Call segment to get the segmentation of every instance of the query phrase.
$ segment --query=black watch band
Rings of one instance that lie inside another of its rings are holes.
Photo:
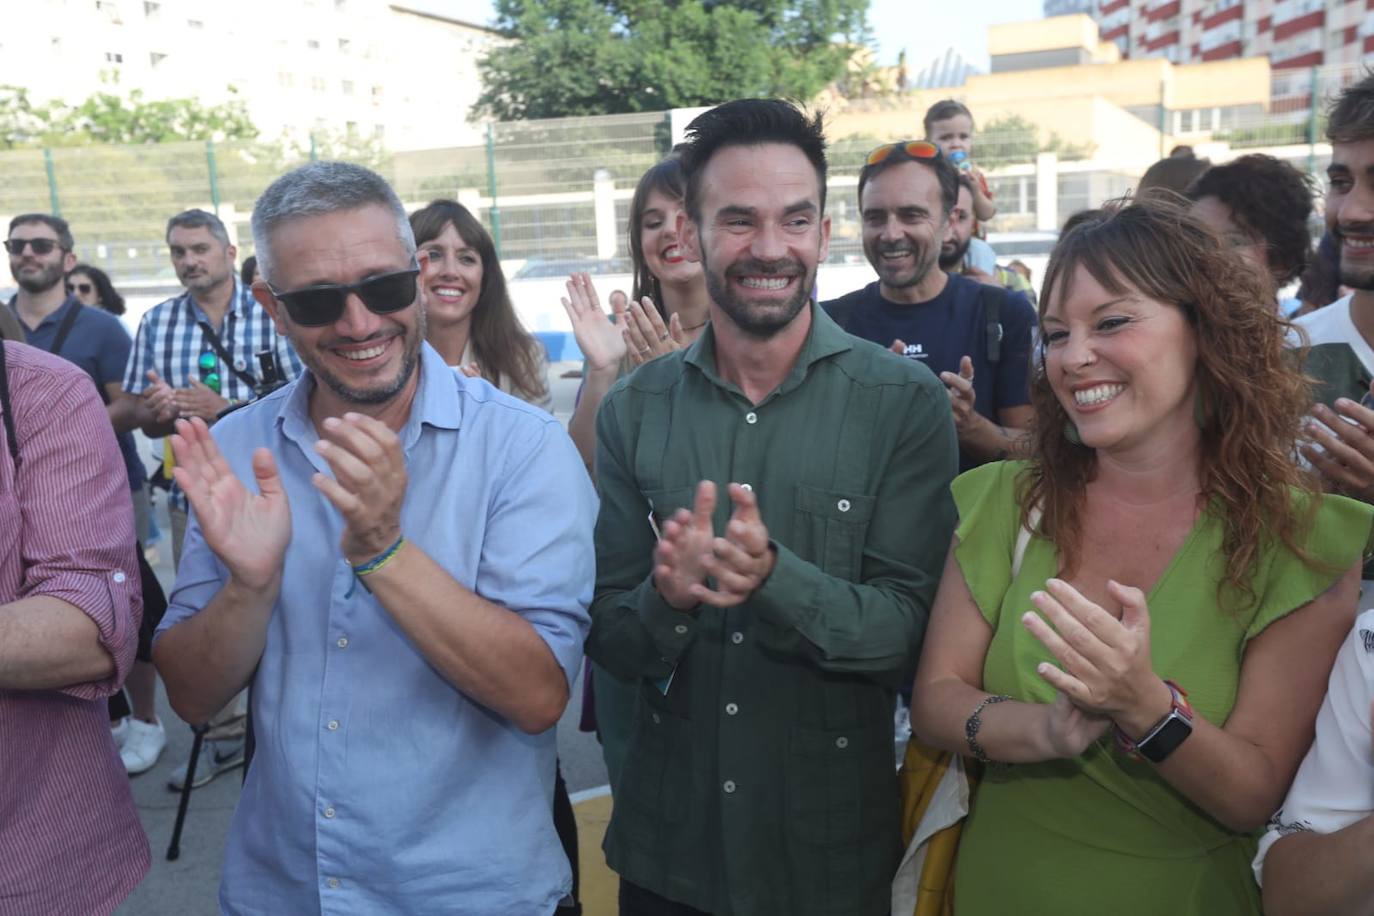
[[[1136,743],[1136,751],[1145,758],[1155,764],[1163,762],[1193,731],[1192,721],[1175,707],[1148,735]]]

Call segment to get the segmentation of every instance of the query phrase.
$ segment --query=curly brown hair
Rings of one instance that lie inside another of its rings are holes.
[[[1201,434],[1198,468],[1203,504],[1219,510],[1223,518],[1226,573],[1217,590],[1222,601],[1228,585],[1236,596],[1254,599],[1250,581],[1265,545],[1280,542],[1306,560],[1301,545],[1317,506],[1316,498],[1293,500],[1293,490],[1315,497],[1315,481],[1293,461],[1295,441],[1311,401],[1309,383],[1285,348],[1289,324],[1277,314],[1264,284],[1199,221],[1174,202],[1140,198],[1110,205],[1081,219],[1057,244],[1046,270],[1039,309],[1042,320],[1049,304],[1062,304],[1080,267],[1113,295],[1139,294],[1180,307],[1196,337]],[[1067,574],[1077,567],[1086,487],[1096,472],[1096,451],[1065,438],[1070,418],[1053,393],[1042,364],[1032,377],[1031,398],[1034,411],[1033,459],[1019,481],[1023,524],[1029,524],[1032,506],[1042,510],[1039,532],[1058,546]]]

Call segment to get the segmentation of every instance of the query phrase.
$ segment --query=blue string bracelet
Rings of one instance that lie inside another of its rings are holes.
[[[365,564],[351,566],[354,574],[360,579],[378,571],[392,561],[399,552],[405,542],[403,534],[384,552]]]

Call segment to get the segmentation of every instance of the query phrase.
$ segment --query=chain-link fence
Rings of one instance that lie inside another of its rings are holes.
[[[218,211],[236,234],[241,257],[253,253],[247,223],[253,202],[275,175],[315,156],[361,161],[387,176],[407,204],[418,206],[438,197],[454,197],[468,204],[490,228],[508,265],[529,277],[560,277],[577,268],[612,274],[627,272],[626,227],[630,198],[639,175],[672,148],[672,115],[665,112],[494,124],[480,146],[389,153],[365,147],[316,149],[261,143],[187,143],[22,150],[0,153],[0,217],[34,211],[59,213],[72,223],[79,257],[107,269],[122,288],[175,285],[163,238],[167,217],[192,205]],[[1087,142],[1062,142],[1051,125],[1016,116],[991,120],[976,137],[974,158],[989,178],[999,212],[988,228],[997,233],[1051,233],[1072,212],[1130,191],[1147,165],[1180,143],[1217,162],[1255,149],[1275,153],[1319,178],[1328,161],[1323,110],[1333,93],[1360,76],[1356,66],[1275,72],[1267,103],[1177,111],[1161,105],[1130,107],[1126,125],[1140,137],[1128,162]],[[832,129],[829,205],[833,226],[832,262],[862,261],[855,181],[866,152],[889,138]],[[895,134],[912,136],[912,129],[893,128]]]

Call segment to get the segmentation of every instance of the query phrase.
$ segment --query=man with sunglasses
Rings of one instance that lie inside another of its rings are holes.
[[[924,364],[947,385],[959,440],[961,470],[1014,453],[1031,416],[1028,369],[1036,314],[1026,297],[942,269],[939,262],[959,190],[959,171],[929,141],[905,141],[882,146],[869,153],[858,183],[864,252],[879,280],[822,306],[847,331]]]
[[[249,289],[238,282],[234,265],[235,251],[222,220],[208,212],[193,208],[173,216],[167,224],[166,237],[173,268],[187,292],[153,307],[141,318],[133,347],[123,371],[122,399],[138,406],[144,432],[151,437],[168,437],[177,418],[199,417],[209,425],[229,405],[252,400],[259,370],[255,354],[263,349],[272,351],[283,375],[288,379],[298,376],[302,366],[288,343],[277,335],[268,314],[254,299]],[[196,787],[243,764],[244,706],[240,697],[210,720],[210,738],[199,760],[193,783]],[[187,499],[173,481],[168,500],[174,562],[180,563],[187,520]],[[186,777],[184,764],[170,773],[168,787],[179,791]],[[164,448],[164,473],[170,475],[169,449]]]
[[[202,720],[250,682],[257,747],[228,839],[219,903],[225,912],[551,914],[571,886],[571,872],[553,825],[554,731],[581,661],[594,569],[591,533],[596,498],[576,449],[554,418],[456,370],[427,344],[416,247],[406,211],[386,181],[361,166],[320,161],[275,180],[254,206],[253,229],[262,277],[252,290],[309,369],[299,380],[222,419],[211,434],[199,419],[177,422],[175,474],[194,508],[178,580],[153,650],[174,707],[190,721]]]

